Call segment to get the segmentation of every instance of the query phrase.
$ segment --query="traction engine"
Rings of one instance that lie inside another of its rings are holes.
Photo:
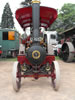
[[[62,60],[66,62],[70,62],[74,61],[75,57],[75,27],[73,27],[63,32],[59,35],[60,37],[62,46],[59,54],[60,56],[60,58],[64,59]]]
[[[49,77],[51,77],[51,79],[52,85],[55,90],[58,90],[60,81],[60,75],[59,66],[57,61],[55,61],[55,58],[52,46],[48,41],[48,37],[47,34],[43,34],[41,31],[41,27],[43,27],[47,30],[48,27],[54,22],[57,17],[57,11],[55,9],[47,7],[41,6],[40,7],[40,2],[37,0],[36,1],[32,1],[31,6],[26,7],[18,9],[16,12],[16,18],[23,29],[25,32],[26,30],[26,28],[30,27],[30,31],[31,35],[26,38],[22,40],[22,44],[20,45],[19,52],[17,59],[18,61],[14,63],[13,70],[13,87],[15,91],[18,91],[20,89],[21,83],[21,78],[24,77],[32,77],[36,79],[40,78],[41,77],[48,77],[50,79]]]

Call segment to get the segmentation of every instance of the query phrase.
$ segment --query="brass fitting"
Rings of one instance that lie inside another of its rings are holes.
[[[24,66],[22,66],[22,70],[25,71],[28,69]]]
[[[46,70],[46,71],[50,71],[51,67],[49,63],[47,63]]]
[[[40,1],[38,0],[33,0],[32,3],[40,3]]]
[[[46,71],[50,71],[50,66],[47,66],[46,69]]]
[[[39,59],[40,57],[40,52],[38,50],[34,50],[32,53],[32,57],[35,59]],[[37,55],[39,56],[35,56],[35,53],[39,54]]]

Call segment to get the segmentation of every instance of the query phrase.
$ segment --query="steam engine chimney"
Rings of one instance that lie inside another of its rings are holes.
[[[37,1],[32,1],[32,18],[33,30],[33,37],[34,41],[38,41],[39,35],[39,31],[40,19],[40,1],[36,0]]]

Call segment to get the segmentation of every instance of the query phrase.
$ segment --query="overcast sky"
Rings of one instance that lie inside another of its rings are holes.
[[[1,19],[4,7],[7,2],[10,4],[10,7],[13,13],[15,24],[15,26],[20,33],[22,34],[23,32],[22,28],[21,28],[15,18],[15,11],[20,7],[20,3],[25,0],[0,0],[0,21],[1,23]],[[65,4],[63,3],[74,3],[75,5],[75,0],[39,0],[41,1],[41,5],[50,7],[54,8],[59,9]]]

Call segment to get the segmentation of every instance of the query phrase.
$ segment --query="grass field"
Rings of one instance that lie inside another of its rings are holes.
[[[59,56],[56,56],[55,59],[58,60],[60,59]]]
[[[17,61],[17,58],[0,58],[0,61]]]

